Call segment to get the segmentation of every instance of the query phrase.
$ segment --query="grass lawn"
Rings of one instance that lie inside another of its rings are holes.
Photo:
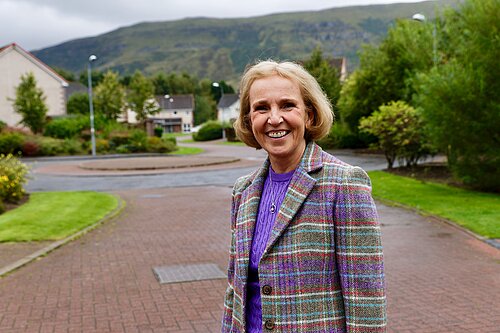
[[[178,146],[178,150],[177,150],[173,152],[169,153],[169,155],[193,155],[201,153],[204,151],[202,148],[194,147],[190,147]]]
[[[374,198],[414,208],[422,212],[441,217],[454,222],[486,238],[500,238],[500,195],[495,194],[472,191],[437,183],[425,182],[380,171],[373,171],[369,173],[372,181]]]
[[[28,202],[17,208],[0,215],[0,242],[11,242],[57,240],[62,239],[82,229],[99,221],[118,206],[118,198],[110,194],[95,192],[38,192],[30,195]]]

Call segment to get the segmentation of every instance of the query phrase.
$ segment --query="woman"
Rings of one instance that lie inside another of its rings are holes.
[[[229,284],[225,298],[222,332],[384,332],[386,323],[383,260],[376,209],[371,196],[370,180],[362,169],[348,165],[325,152],[314,142],[328,133],[333,121],[331,106],[315,79],[300,66],[289,62],[263,61],[247,69],[241,81],[240,90],[240,115],[234,126],[239,138],[252,147],[265,149],[269,156],[262,167],[252,174],[238,179],[234,187],[231,217],[232,236],[228,274]]]

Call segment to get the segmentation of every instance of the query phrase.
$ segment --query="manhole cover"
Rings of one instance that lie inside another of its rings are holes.
[[[161,284],[205,280],[211,279],[226,278],[226,274],[220,270],[218,266],[214,264],[195,264],[191,265],[176,265],[170,266],[154,267],[153,271],[158,280]]]

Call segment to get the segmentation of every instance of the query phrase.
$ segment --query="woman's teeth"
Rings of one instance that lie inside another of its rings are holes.
[[[280,138],[286,135],[288,133],[285,131],[278,131],[276,132],[269,132],[268,135],[269,136],[273,138]]]

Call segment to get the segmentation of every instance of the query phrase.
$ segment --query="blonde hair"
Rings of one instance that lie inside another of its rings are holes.
[[[250,109],[249,91],[254,81],[259,79],[277,75],[290,80],[298,84],[300,90],[307,110],[313,114],[312,121],[306,125],[304,137],[305,136],[306,141],[314,141],[322,138],[328,134],[333,123],[334,117],[330,101],[325,94],[314,77],[304,69],[301,65],[291,62],[278,62],[271,60],[258,62],[254,65],[247,68],[240,82],[240,112],[239,116],[233,125],[237,136],[247,145],[258,149],[262,148],[255,138],[252,129],[249,115]]]

